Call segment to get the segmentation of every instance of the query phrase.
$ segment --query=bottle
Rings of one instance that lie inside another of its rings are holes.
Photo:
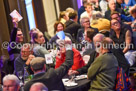
[[[24,67],[24,84],[26,84],[29,80],[29,75],[26,69],[26,67]]]

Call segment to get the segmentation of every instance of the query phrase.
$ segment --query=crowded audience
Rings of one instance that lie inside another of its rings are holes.
[[[29,33],[30,39],[29,43],[24,41],[24,36],[21,29],[18,26],[19,21],[15,18],[12,19],[13,29],[10,36],[11,36],[9,43],[8,50],[9,58],[2,54],[0,61],[0,90],[7,91],[67,91],[64,83],[62,79],[68,76],[86,75],[90,85],[86,91],[114,91],[116,85],[117,71],[119,67],[123,69],[124,74],[129,78],[130,84],[132,88],[136,88],[136,86],[130,83],[135,79],[130,77],[134,74],[132,74],[130,68],[134,67],[136,70],[136,0],[82,0],[83,5],[77,10],[69,7],[65,10],[60,12],[58,19],[54,24],[54,32],[52,37],[46,32],[41,31],[37,28],[30,29]],[[26,81],[25,74],[25,70],[29,74]],[[19,76],[20,71],[23,75],[20,80]],[[89,56],[89,60],[85,58],[86,55]],[[16,47],[16,45],[20,45]]]

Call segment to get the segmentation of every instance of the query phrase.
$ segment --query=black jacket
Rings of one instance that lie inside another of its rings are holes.
[[[66,25],[66,30],[65,28],[64,32],[68,33],[72,36],[73,40],[75,40],[77,36],[78,30],[78,29],[82,27],[77,23],[71,20],[70,20],[65,23]]]
[[[47,87],[49,90],[50,91],[54,90],[65,91],[65,88],[63,84],[62,79],[67,73],[69,69],[73,64],[73,51],[70,51],[70,50],[66,52],[66,59],[65,61],[59,68],[55,69],[51,68],[45,73],[40,73],[35,75],[34,78],[27,83],[26,83],[24,87],[24,91],[29,91],[30,88],[32,84],[36,82],[40,82],[47,86]]]

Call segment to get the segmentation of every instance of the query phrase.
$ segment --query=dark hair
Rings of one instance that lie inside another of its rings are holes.
[[[86,34],[87,32],[87,37],[91,40],[93,40],[93,38],[97,33],[94,29],[88,28]]]
[[[70,12],[69,15],[69,19],[75,19],[77,15],[77,11],[73,11],[75,12]]]
[[[38,33],[41,31],[34,31],[32,34],[32,38],[34,43],[38,43],[34,40],[38,38]]]
[[[54,35],[56,33],[58,24],[61,24],[65,30],[65,25],[61,22],[60,21],[56,21],[54,25]]]
[[[111,12],[111,13],[110,17],[115,14],[117,14],[120,18],[120,13],[116,11],[115,11]]]
[[[113,20],[117,20],[120,24],[121,23],[118,19],[114,18],[112,19],[111,18],[110,25],[111,28],[111,21]]]
[[[82,1],[83,5],[87,3],[87,0],[84,0]]]

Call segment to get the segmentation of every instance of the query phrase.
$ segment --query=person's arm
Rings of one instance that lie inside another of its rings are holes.
[[[55,72],[59,80],[61,80],[63,76],[65,76],[68,72],[68,71],[71,67],[73,64],[73,57],[72,44],[70,39],[68,38],[66,38],[65,41],[66,55],[65,61],[59,68],[55,69]],[[61,43],[61,45],[62,45],[62,44]]]
[[[16,41],[17,30],[18,26],[18,22],[16,18],[13,18],[12,21],[14,26],[13,27],[12,34],[11,32],[10,42]]]
[[[73,51],[72,50],[68,50],[67,52],[66,50],[66,56],[65,61],[59,68],[55,69],[55,71],[59,79],[63,79],[61,78],[67,74],[69,69],[70,69],[73,64]]]
[[[88,70],[87,77],[87,78],[91,80],[95,77],[98,72],[100,68],[102,63],[102,59],[98,58],[95,60],[94,61],[91,65]]]
[[[126,53],[129,49],[131,45],[132,37],[132,35],[130,31],[128,30],[126,33],[125,37],[125,41],[126,45],[123,51],[123,53]]]
[[[15,74],[19,73],[17,72],[19,71],[23,71],[23,67],[21,63],[19,62],[20,58],[17,57],[14,62],[14,66]]]
[[[93,62],[95,60],[96,56],[97,53],[95,51],[91,53],[90,56],[89,62],[83,67],[79,69],[75,70],[79,72],[79,74],[82,74],[87,73],[88,69]]]

